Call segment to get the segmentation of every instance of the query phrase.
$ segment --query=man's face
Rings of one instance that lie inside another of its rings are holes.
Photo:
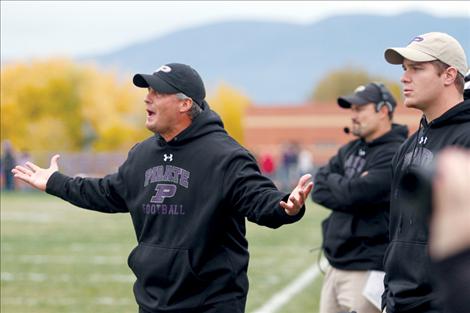
[[[380,116],[375,110],[375,103],[370,103],[365,105],[351,105],[352,132],[352,134],[368,141],[368,139],[374,137],[375,133],[379,130],[380,122]]]
[[[144,101],[146,105],[147,116],[145,126],[151,131],[159,134],[165,137],[167,135],[172,135],[176,130],[174,125],[177,125],[180,118],[180,104],[183,100],[178,99],[175,94],[162,94],[149,87],[148,89],[148,93]]]
[[[435,67],[429,62],[414,62],[404,58],[403,65],[404,72],[401,78],[401,81],[403,86],[404,100],[404,104],[408,107],[416,108],[422,111],[424,111],[433,104],[442,92],[444,87],[442,75],[439,76]]]

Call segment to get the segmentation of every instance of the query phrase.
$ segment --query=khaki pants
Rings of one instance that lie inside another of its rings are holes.
[[[368,271],[348,271],[336,269],[330,266],[329,266],[325,276],[321,293],[320,304],[320,309],[319,313],[332,313],[356,311],[358,313],[380,313],[380,310],[378,309],[361,294],[368,277]]]

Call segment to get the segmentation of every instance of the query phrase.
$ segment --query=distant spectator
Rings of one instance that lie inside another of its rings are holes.
[[[11,171],[16,165],[16,160],[13,148],[9,140],[5,140],[3,144],[3,152],[1,161],[2,165],[2,174],[5,182],[4,189],[12,192],[15,188],[14,179],[13,175]]]
[[[261,155],[260,166],[261,164],[261,169],[262,173],[272,179],[274,175],[276,169],[274,160],[273,156],[269,153],[265,153]]]
[[[308,173],[313,175],[313,159],[312,154],[309,149],[303,148],[302,148],[299,154],[298,161],[298,169],[301,175],[306,174]]]
[[[286,190],[291,188],[291,186],[295,184],[298,168],[298,145],[294,142],[288,142],[284,148],[282,155],[282,170],[280,174],[281,175],[282,189]]]
[[[22,150],[17,159],[17,164],[26,164],[26,162],[30,162],[31,160],[31,156],[28,150]],[[17,180],[15,185],[16,185],[18,189],[23,191],[32,189],[31,188],[30,185],[20,180]]]

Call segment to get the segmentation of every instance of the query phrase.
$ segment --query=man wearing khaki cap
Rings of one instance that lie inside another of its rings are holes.
[[[423,114],[418,131],[405,141],[395,156],[392,164],[393,170],[390,205],[390,241],[384,260],[386,275],[384,280],[385,290],[381,307],[386,309],[387,313],[397,313],[418,312],[422,313],[443,312],[440,296],[436,291],[433,272],[428,253],[428,233],[430,208],[415,205],[404,199],[402,178],[405,173],[420,167],[432,167],[433,160],[440,151],[449,146],[460,146],[466,149],[470,149],[470,101],[463,98],[464,84],[464,76],[468,69],[465,52],[457,40],[446,33],[432,32],[417,36],[404,48],[390,48],[385,51],[385,59],[392,64],[401,64],[404,72],[401,78],[404,95],[404,103],[407,107],[419,109]]]

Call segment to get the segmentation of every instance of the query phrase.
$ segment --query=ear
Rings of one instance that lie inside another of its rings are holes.
[[[381,117],[389,119],[388,118],[389,109],[388,106],[385,104],[383,104],[379,110],[378,113],[379,115],[380,113]]]
[[[457,78],[458,72],[456,68],[451,66],[450,65],[443,73],[444,85],[447,86],[454,84],[455,79]]]
[[[187,98],[183,100],[182,100],[180,104],[180,111],[181,113],[185,113],[189,111],[191,108],[193,104],[193,100],[191,98]]]

